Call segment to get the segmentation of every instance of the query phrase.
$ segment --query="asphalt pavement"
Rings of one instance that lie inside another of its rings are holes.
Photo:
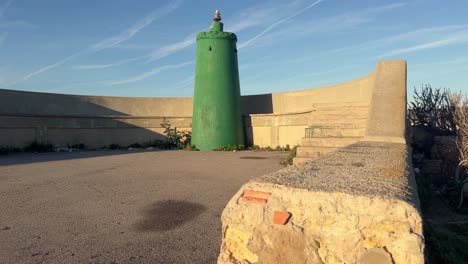
[[[225,205],[242,184],[255,177],[284,168],[280,163],[288,153],[282,152],[262,152],[244,151],[234,152],[150,151],[107,150],[64,153],[23,153],[0,156],[0,263],[216,263],[221,240],[221,229],[220,216]]]

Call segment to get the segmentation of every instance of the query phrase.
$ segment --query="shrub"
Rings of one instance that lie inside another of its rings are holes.
[[[415,87],[414,92],[413,101],[409,103],[408,118],[413,126],[421,126],[433,130],[438,131],[439,134],[444,135],[451,135],[455,134],[456,127],[454,119],[454,112],[448,96],[449,90],[440,88],[434,89],[428,84],[422,86],[420,93]]]
[[[287,164],[292,165],[293,165],[293,160],[295,156],[296,158],[297,154],[297,146],[296,146],[292,148],[290,153],[287,158]]]
[[[464,195],[464,186],[468,184],[467,170],[468,168],[468,98],[460,93],[450,93],[449,91],[448,95],[454,114],[454,121],[456,126],[457,138],[457,144],[459,155],[459,163],[455,175],[455,185],[454,189],[460,192],[460,197],[457,208],[459,208],[462,206]]]
[[[239,145],[228,145],[214,150],[217,151],[229,151],[240,150],[244,150],[245,148],[245,146],[241,144]]]
[[[16,147],[11,147],[5,146],[7,147],[0,147],[0,155],[5,155],[11,153],[21,152],[21,149]]]
[[[119,149],[122,147],[120,145],[116,144],[111,144],[110,146],[109,144],[109,149]]]
[[[255,150],[260,150],[260,146],[256,145],[252,145],[250,148],[250,149]]]
[[[261,147],[257,145],[253,145],[248,148],[250,150],[270,151],[290,151],[291,149],[289,144],[288,144],[284,147],[279,146],[279,145],[274,148],[273,148],[269,146],[265,147]]]
[[[143,146],[141,144],[137,143],[133,143],[129,145],[128,148],[140,148]]]
[[[171,143],[170,142],[166,140],[157,139],[155,140],[154,141],[151,146],[162,149],[171,149],[172,147]]]
[[[174,148],[183,149],[187,148],[188,145],[191,145],[191,131],[178,131],[176,127],[173,128],[169,122],[166,118],[164,118],[162,124],[161,122],[161,127],[165,128],[164,133],[167,138],[167,142],[168,142],[170,147]]]
[[[24,151],[31,152],[48,152],[53,151],[53,146],[49,144],[40,143],[36,141],[34,141],[24,148]]]
[[[66,147],[71,148],[82,150],[85,150],[86,148],[84,144],[82,143],[77,144],[69,145]]]

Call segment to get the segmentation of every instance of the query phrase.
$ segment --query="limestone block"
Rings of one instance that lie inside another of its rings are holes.
[[[424,263],[423,248],[422,222],[417,209],[407,203],[394,199],[388,200],[377,197],[354,196],[340,193],[314,192],[271,184],[251,182],[242,187],[240,191],[233,197],[222,214],[223,232],[223,239],[218,263],[357,263],[378,263],[376,262],[364,262],[374,259],[381,259],[383,263],[405,264],[410,263]],[[272,193],[266,205],[249,205],[240,201],[244,189],[250,189]],[[291,213],[291,219],[284,225],[274,224],[274,211],[287,211]]]

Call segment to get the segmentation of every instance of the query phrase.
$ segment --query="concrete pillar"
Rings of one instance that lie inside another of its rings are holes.
[[[407,72],[406,61],[402,60],[392,60],[390,61],[382,61],[377,64],[375,75],[375,81],[371,97],[371,102],[369,112],[369,116],[365,141],[381,141],[405,143],[406,117],[406,112]]]

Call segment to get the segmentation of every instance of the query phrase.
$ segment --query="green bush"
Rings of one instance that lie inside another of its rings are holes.
[[[21,149],[19,148],[14,147],[10,147],[6,146],[7,147],[0,147],[0,155],[4,155],[12,153],[21,152]]]
[[[265,147],[261,147],[257,145],[253,145],[248,148],[248,149],[252,150],[269,151],[290,151],[291,149],[289,144],[288,144],[284,147],[279,146],[279,145],[274,148],[273,148],[269,146]]]
[[[82,150],[85,150],[86,148],[84,144],[82,143],[77,144],[69,145],[66,147],[71,148]]]
[[[250,148],[250,149],[255,150],[260,150],[260,146],[256,145],[252,145]]]
[[[170,148],[185,149],[187,148],[187,146],[191,145],[191,138],[192,136],[191,131],[178,131],[176,127],[173,128],[169,122],[165,117],[162,124],[161,122],[161,127],[165,128],[164,133],[167,139],[168,145],[169,143]]]
[[[49,144],[39,143],[36,141],[34,141],[24,148],[24,151],[31,152],[48,152],[53,151],[53,149],[52,145]]]
[[[110,146],[109,144],[109,149],[121,149],[121,146],[117,144],[111,144]]]
[[[240,150],[244,150],[245,148],[245,146],[241,144],[239,145],[228,145],[214,150],[217,151],[227,151]]]
[[[293,160],[295,156],[296,158],[297,154],[297,146],[293,147],[290,151],[291,151],[287,158],[287,164],[292,165],[293,165]]]
[[[133,143],[129,145],[128,148],[142,148],[142,145],[138,143]]]

